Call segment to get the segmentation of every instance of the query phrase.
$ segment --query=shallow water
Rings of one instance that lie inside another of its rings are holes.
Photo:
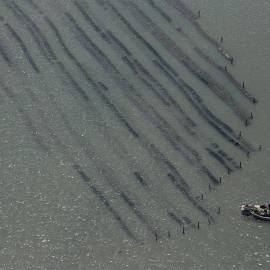
[[[151,1],[77,1],[77,6],[71,1],[2,1],[0,3],[0,43],[2,51],[0,58],[1,161],[0,200],[0,269],[270,269],[269,224],[240,216],[239,207],[242,202],[268,202],[270,186],[268,176],[270,126],[268,119],[270,71],[269,45],[270,41],[269,1],[235,0],[225,1],[203,0],[183,0],[196,14],[199,9],[202,15],[198,21],[206,32],[217,41],[223,35],[223,46],[234,58],[233,66],[219,54],[215,47],[198,34],[194,26],[174,8],[161,0],[154,1],[172,20],[171,24],[151,6]],[[192,104],[185,93],[166,74],[156,63],[161,59],[136,36],[111,7],[110,3],[179,75],[183,80],[199,94],[207,108],[217,117],[246,139],[254,148],[249,157],[218,133]],[[181,62],[183,54],[199,69],[209,74],[220,85],[225,88],[241,110],[255,117],[247,128],[230,104],[224,101],[228,95],[219,97]],[[255,105],[249,102],[229,80],[195,52],[192,46],[196,46],[221,66],[226,66],[240,83],[244,80],[246,89],[260,101]],[[226,169],[205,150],[215,143],[243,167],[228,175]],[[136,65],[137,61],[152,74],[151,78],[140,68],[135,74],[125,59]],[[218,179],[222,176],[222,184],[215,184],[202,168],[206,168]],[[100,30],[95,29],[79,9],[80,5]],[[11,26],[25,43],[24,48],[7,26]],[[108,29],[127,48],[129,53],[107,33]],[[59,35],[49,23],[49,19],[59,30]],[[188,121],[187,116],[196,123],[195,127]],[[41,29],[41,35],[32,23]],[[75,18],[80,29],[72,22]],[[263,151],[256,151],[261,144]],[[138,6],[145,14],[138,12]],[[167,213],[173,213],[177,220]],[[181,26],[182,32],[175,31]],[[92,40],[85,38],[84,33]]]

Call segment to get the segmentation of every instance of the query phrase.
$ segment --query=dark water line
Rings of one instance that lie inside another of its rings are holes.
[[[50,46],[48,42],[37,26],[21,9],[16,3],[11,0],[12,1],[3,0],[8,8],[12,11],[17,19],[22,22],[31,34],[39,49],[42,55],[50,62],[56,58],[56,57],[52,51]]]
[[[63,69],[63,65],[61,68]],[[101,85],[100,83],[99,85]],[[60,61],[60,63],[61,63],[61,62]],[[65,72],[64,71],[64,73],[65,73]],[[105,88],[106,88],[106,87],[105,86]],[[54,139],[55,139],[55,138],[54,137]]]
[[[152,94],[153,92],[154,94],[165,106],[169,107],[170,105],[170,104],[159,92],[151,83],[142,77],[143,76],[138,75],[138,77],[149,90],[151,90]]]
[[[116,107],[109,99],[109,98],[104,95],[105,94],[100,94],[101,97],[105,104],[111,109],[121,122],[125,125],[127,129],[130,133],[132,135],[137,138],[139,138],[139,134],[138,133],[129,123]]]
[[[140,172],[136,171],[135,173],[134,171],[134,175],[137,180],[143,187],[147,187],[147,188],[149,187],[146,181]]]
[[[48,55],[46,51],[45,51],[41,41],[37,34],[32,28],[22,15],[11,5],[12,3],[5,0],[3,0],[8,9],[10,9],[13,13],[16,19],[24,24],[25,28],[27,28],[29,32],[33,38],[35,42],[36,43],[38,48],[41,53],[47,60],[51,60],[49,59],[48,59]]]
[[[99,171],[101,171],[107,182],[120,196],[129,207],[132,210],[142,223],[144,223],[152,233],[153,234],[155,234],[155,231],[151,226],[146,220],[143,215],[140,211],[124,192],[119,191],[119,187],[118,189],[115,184],[114,185],[110,179],[113,176],[108,177],[107,172],[106,174],[105,168],[99,168]],[[68,156],[69,151],[65,145],[65,144],[61,142],[61,141],[55,133],[49,128],[49,124],[47,123],[48,130],[50,134],[50,135],[56,144],[56,145],[60,147],[65,156]],[[43,120],[44,124],[45,123],[47,122],[43,116],[44,114],[40,108],[37,108],[40,116]],[[34,95],[30,96],[33,102],[33,104],[38,104],[38,101],[36,100]],[[91,186],[92,191],[94,191],[92,188]],[[107,206],[106,202],[105,205]]]
[[[20,103],[16,96],[11,89],[11,88],[6,87],[2,81],[2,79],[0,79],[0,84],[1,88],[5,93],[8,98],[16,105],[16,109],[19,111],[21,119],[23,120],[25,126],[28,130],[32,136],[35,142],[44,153],[48,153],[49,151],[49,149],[46,144],[45,144],[43,139],[31,118]]]
[[[117,39],[117,42],[115,37],[111,38],[116,44],[118,46],[119,50],[116,49],[118,48],[112,47],[120,54],[121,54],[122,59],[129,67],[137,77],[138,78],[142,81],[144,85],[146,85],[148,89],[150,89],[155,96],[164,104],[169,107],[169,104],[162,95],[165,91],[165,95],[170,101],[177,109],[179,113],[184,113],[184,112],[177,103],[159,83],[145,69],[136,59],[131,59],[130,61],[129,57],[132,57],[131,54],[123,44],[123,43],[118,40]],[[162,94],[160,94],[156,88],[148,81],[142,77],[144,75],[146,75],[151,78],[151,80],[161,88]],[[137,66],[142,72],[141,76],[138,75],[138,72],[136,68]],[[110,39],[113,35],[110,31],[106,31],[110,33]],[[191,121],[189,118],[188,125],[189,123],[190,125]],[[191,133],[189,128],[187,132]],[[187,125],[184,125],[185,128],[187,128]],[[97,24],[101,25],[99,22]],[[104,28],[103,31],[105,31]],[[109,44],[112,45],[112,43]]]
[[[201,117],[203,117],[221,136],[227,139],[231,143],[246,153],[250,151],[254,151],[254,147],[247,142],[243,140],[239,140],[238,137],[232,129],[226,124],[221,121],[209,111],[207,107],[203,104],[200,97],[196,94],[195,90],[190,87],[186,82],[179,78],[175,78],[167,71],[164,68],[159,62],[153,60],[153,62],[160,71],[176,86],[178,90],[180,90],[195,109]]]
[[[169,23],[173,22],[172,21],[171,17],[162,10],[159,6],[155,4],[153,0],[146,0],[146,1],[153,9],[157,11],[157,14],[158,12],[161,16],[162,17]]]
[[[185,226],[185,224],[184,220],[181,220],[183,219],[177,216],[177,215],[172,212],[167,212],[168,216],[177,224],[182,227],[184,224]]]
[[[178,0],[166,0],[167,4],[170,5],[187,19],[195,28],[198,33],[207,41],[214,46],[221,55],[227,60],[231,62],[233,58],[222,46],[205,31],[201,26],[197,20],[198,18],[182,1]]]
[[[232,171],[234,170],[229,166],[227,164],[221,155],[209,148],[206,148],[207,152],[216,160],[226,169],[227,172],[228,168],[231,172]]]
[[[80,166],[75,164],[73,167],[75,170],[80,176],[83,181],[87,184],[90,189],[96,196],[99,200],[106,208],[112,215],[118,223],[120,228],[126,233],[128,237],[137,242],[141,243],[135,236],[128,227],[127,225],[118,213],[112,206],[108,200],[105,197],[102,192],[97,189],[95,185],[91,182],[91,180],[87,175],[82,169]]]
[[[194,207],[198,209],[202,214],[209,218],[213,221],[214,221],[213,217],[208,210],[207,210],[197,202],[189,192],[182,186],[172,174],[168,173],[168,177],[171,181],[174,186],[183,194],[184,194],[187,199],[192,203]]]
[[[128,47],[125,47],[123,43],[118,39],[117,39],[111,31],[107,31],[107,33],[112,40],[128,55],[130,56],[133,54],[126,48]]]
[[[20,36],[19,35],[13,28],[12,26],[11,26],[7,23],[5,23],[5,25],[9,32],[12,36],[17,42],[19,45],[25,56],[25,57],[36,73],[40,73],[40,70],[34,60],[29,51],[27,47]]]
[[[59,31],[57,28],[48,17],[45,17],[45,19],[48,24],[56,36],[58,41],[66,54],[82,73],[85,77],[88,82],[90,82],[93,87],[95,91],[103,101],[114,113],[120,121],[127,129],[133,136],[137,137],[139,136],[137,132],[135,130],[128,122],[124,117],[105,95],[105,94],[97,90],[98,88],[97,84],[91,78],[88,73],[82,66],[76,58],[68,48],[63,40]],[[62,71],[68,76],[71,81],[75,85],[75,89],[81,94],[83,98],[88,102],[89,98],[83,89],[82,90],[79,86],[68,72],[63,65],[61,65]],[[103,88],[101,84],[101,86],[104,91],[104,85],[103,83]]]
[[[129,9],[134,17],[147,29],[148,29],[155,38],[157,40],[161,43],[163,47],[167,49],[170,54],[192,74],[200,80],[204,84],[221,100],[229,107],[233,110],[233,111],[241,120],[245,122],[248,118],[248,114],[234,99],[228,90],[214,79],[210,74],[201,68],[188,56],[184,52],[175,42],[173,39],[172,39],[158,26],[134,3],[129,1],[121,1],[122,4]]]
[[[79,85],[70,73],[68,72],[66,68],[60,60],[59,62],[58,60],[57,65],[61,71],[68,79],[72,85],[73,87],[71,89],[76,91],[85,101],[88,101],[89,99],[88,95],[86,93]]]
[[[160,163],[166,167],[170,171],[167,175],[168,178],[169,178],[168,174],[171,177],[170,180],[174,179],[175,183],[177,183],[177,188],[191,203],[194,206],[201,212],[205,215],[209,215],[212,220],[214,220],[210,213],[203,206],[199,204],[193,196],[190,191],[191,191],[190,187],[182,176],[175,167],[166,157],[154,144],[150,144],[147,148],[148,149],[150,153],[158,163]]]
[[[194,166],[194,161],[201,168],[199,171],[206,174],[213,182],[215,178],[209,171],[205,169],[205,166],[202,166],[198,156],[198,153],[189,146],[175,131],[154,109],[150,104],[145,104],[147,103],[127,81],[116,68],[113,64],[108,58],[90,39],[83,30],[79,27],[77,22],[75,20],[71,15],[67,13],[66,15],[73,24],[84,40],[82,45],[86,48],[88,52],[96,58],[106,72],[109,72],[112,77],[124,91],[123,91],[126,95],[128,90],[129,92],[128,97],[136,106],[143,113],[155,124],[161,133],[176,150],[183,155],[183,156],[190,164]],[[195,159],[191,158],[186,152],[190,152],[190,153]],[[179,142],[184,147],[182,150],[179,146]]]
[[[96,32],[101,32],[101,30],[99,26],[90,18],[85,10],[77,1],[73,1],[72,3],[74,4],[81,13],[87,22],[93,27]]]
[[[12,62],[8,54],[5,49],[1,43],[1,40],[0,42],[0,54],[6,63],[9,67],[12,67]]]
[[[210,148],[220,155],[221,155],[224,160],[229,164],[236,169],[239,169],[239,162],[237,162],[231,157],[223,150],[220,148],[218,144],[214,143],[213,143],[208,147]]]
[[[101,6],[106,9],[105,4],[117,15],[120,20],[139,41],[141,41],[144,46],[156,57],[157,57],[161,64],[158,64],[158,68],[175,84],[180,91],[184,93],[184,95],[191,104],[199,113],[199,115],[203,117],[206,121],[209,124],[223,137],[227,139],[229,142],[238,147],[246,153],[249,151],[254,151],[254,149],[249,143],[242,139],[240,143],[238,139],[237,140],[237,136],[233,131],[233,134],[226,134],[228,133],[232,133],[232,129],[226,124],[225,124],[220,120],[215,117],[214,121],[205,116],[209,111],[205,105],[204,105],[203,109],[207,111],[205,112],[198,106],[201,106],[201,102],[199,105],[195,104],[193,100],[190,96],[190,94],[196,94],[196,100],[200,96],[186,83],[180,78],[178,74],[149,43],[139,34],[122,14],[114,7],[112,3],[106,2],[102,0],[97,2]],[[189,94],[185,91],[184,87],[191,93]],[[154,61],[154,65],[158,63],[157,61]],[[182,83],[179,86],[179,80]],[[226,131],[222,130],[226,127]],[[218,123],[213,122],[218,120]],[[213,117],[213,114],[209,115]],[[220,124],[223,127],[219,127]],[[165,70],[163,64],[166,68]],[[167,68],[169,72],[166,71]],[[173,75],[169,74],[172,73]]]
[[[200,48],[196,47],[192,48],[206,61],[214,67],[219,71],[236,87],[239,92],[251,102],[253,103],[257,103],[258,102],[256,98],[254,97],[244,88],[242,86],[234,77],[228,70],[226,71],[223,66],[221,66],[215,62],[216,61],[209,56],[204,53]]]
[[[131,60],[126,56],[123,56],[122,59],[125,64],[129,67],[134,74],[138,75],[137,69],[136,68],[132,62],[133,61],[129,61]]]

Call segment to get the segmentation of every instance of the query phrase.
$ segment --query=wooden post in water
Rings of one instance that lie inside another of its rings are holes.
[[[238,137],[240,139],[242,136],[242,134],[240,130]]]

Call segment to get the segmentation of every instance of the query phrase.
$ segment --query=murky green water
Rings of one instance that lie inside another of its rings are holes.
[[[76,1],[80,4],[88,3],[83,8],[101,30],[96,30],[72,1],[10,1],[15,7],[2,0],[0,4],[0,43],[2,51],[0,58],[0,131],[0,269],[227,269],[270,269],[270,247],[269,224],[240,216],[239,208],[242,202],[269,202],[270,125],[268,120],[270,99],[269,85],[270,1],[234,0],[183,0],[196,13],[200,9],[201,16],[198,21],[211,37],[217,40],[224,38],[224,47],[234,58],[233,66],[221,56],[214,47],[194,30],[194,26],[163,0],[153,1],[172,18],[171,24],[146,1],[89,1]],[[202,116],[168,76],[154,64],[160,60],[119,18],[108,3],[112,3],[137,31],[179,75],[187,83],[197,92],[212,113],[249,141],[256,150],[249,157],[218,133]],[[179,49],[175,55],[168,43],[169,38],[201,69],[209,73],[218,83],[226,88],[238,105],[248,113],[252,112],[254,118],[248,128],[228,105],[186,68],[181,59]],[[246,89],[260,101],[255,105],[249,102],[222,73],[198,56],[192,46],[199,47],[222,67],[226,66],[240,83],[244,80]],[[215,142],[243,167],[230,174],[204,149]],[[137,67],[136,74],[124,60],[142,64],[152,75],[154,81]],[[206,166],[217,179],[222,176],[222,183],[214,185],[202,166]],[[130,52],[125,51],[108,33],[108,29]],[[23,47],[7,25],[13,27],[24,43]],[[138,12],[132,3],[138,6],[151,20],[152,24]],[[167,214],[173,213],[181,218],[181,226]],[[72,17],[91,40],[87,40],[73,22]],[[167,175],[171,173],[180,183],[177,187]],[[190,189],[186,188],[175,171],[180,172]],[[196,128],[186,121],[186,114],[196,123]],[[141,172],[144,180],[136,178],[134,172]],[[55,24],[59,32],[49,24],[48,19]],[[210,215],[203,213],[200,206],[207,210]],[[185,222],[184,217],[188,217],[192,223]],[[149,80],[147,86],[141,78]],[[197,135],[189,133],[187,126]],[[41,32],[31,24],[31,19]],[[263,151],[256,151],[261,144]],[[92,41],[98,47],[90,46]],[[176,31],[181,26],[182,32]],[[187,113],[182,113],[179,106]]]

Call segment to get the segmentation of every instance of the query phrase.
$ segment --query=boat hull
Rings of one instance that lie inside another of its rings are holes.
[[[268,217],[269,216],[264,216],[254,213],[252,213],[253,217],[256,219],[264,221],[270,221],[270,216]]]

